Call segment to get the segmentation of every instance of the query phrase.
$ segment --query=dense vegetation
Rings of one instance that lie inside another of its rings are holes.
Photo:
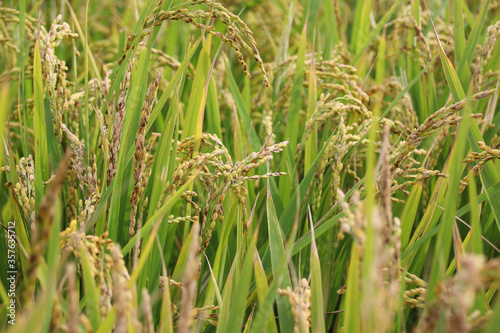
[[[319,332],[332,331],[355,332],[497,332],[500,326],[500,256],[500,115],[498,101],[500,75],[500,2],[488,0],[401,0],[215,1],[7,0],[0,4],[0,300],[0,329],[12,332],[83,331],[106,332]]]

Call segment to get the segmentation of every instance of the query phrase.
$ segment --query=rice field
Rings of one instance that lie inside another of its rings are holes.
[[[500,107],[498,103],[500,76],[500,0],[441,0],[266,0],[168,0],[3,0],[0,9],[0,331],[13,332],[415,332],[500,332]]]

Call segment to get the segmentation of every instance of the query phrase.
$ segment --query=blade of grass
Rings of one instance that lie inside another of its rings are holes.
[[[355,7],[354,19],[351,36],[350,49],[351,53],[355,54],[358,53],[365,41],[368,36],[369,29],[370,25],[370,21],[369,16],[371,11],[372,1],[357,0]]]
[[[80,126],[80,132],[83,133],[83,137],[85,149],[85,157],[86,165],[89,165],[90,147],[90,136],[89,132],[90,128],[89,107],[89,92],[88,85],[89,81],[88,74],[89,76],[88,61],[89,55],[88,36],[88,12],[90,0],[87,0],[85,12],[85,25],[84,56],[84,112],[83,116],[78,117]]]
[[[159,222],[153,226],[153,230],[150,234],[146,244],[141,247],[141,251],[139,260],[136,267],[132,273],[128,282],[128,287],[131,288],[137,281],[142,270],[145,265],[147,260],[149,260],[149,254],[150,254],[154,244],[158,229],[160,225]],[[140,236],[137,241],[140,241]],[[165,287],[168,288],[168,286]]]
[[[211,277],[211,282],[212,282],[214,286],[214,290],[215,294],[218,304],[222,305],[222,299],[219,287],[217,283],[217,281],[212,269],[211,265],[205,253],[203,253],[206,259],[208,268],[209,268],[210,273]]]
[[[347,281],[348,286],[345,297],[345,302],[346,306],[345,317],[343,324],[346,332],[361,332],[360,322],[361,324],[360,310],[359,305],[361,301],[360,282],[359,284],[360,278],[360,251],[359,245],[353,243],[351,251],[351,257],[348,270]]]
[[[188,259],[190,246],[192,242],[193,237],[198,237],[198,235],[193,235],[193,226],[190,230],[187,237],[183,240],[183,244],[177,261],[176,265],[172,274],[171,278],[176,281],[181,281],[184,274],[185,274],[185,270]]]
[[[457,102],[466,98],[466,96],[457,74],[450,61],[446,55],[439,39],[437,32],[434,27],[435,34],[438,41],[439,50],[445,76],[455,101]],[[480,174],[483,185],[488,188],[500,182],[500,179],[496,169],[492,161],[488,161],[484,166]],[[471,122],[471,128],[467,135],[468,142],[473,151],[480,152],[481,150],[478,143],[480,141],[484,142],[484,141],[476,121],[473,119]],[[488,196],[488,200],[492,209],[493,210],[498,229],[500,230],[500,195],[494,195]],[[464,108],[461,112],[462,117],[470,117],[472,113],[470,108]]]
[[[114,305],[108,313],[106,317],[101,323],[97,331],[97,333],[102,333],[111,332],[113,329],[115,325],[116,319],[116,310]]]
[[[244,258],[240,277],[235,286],[235,289],[233,293],[236,297],[231,300],[223,300],[223,306],[230,307],[229,316],[220,318],[218,329],[222,332],[235,332],[240,330],[243,324],[244,312],[250,281],[252,274],[252,265],[255,247],[257,240],[257,232],[255,232],[253,236],[249,239],[250,243],[248,247]],[[243,248],[240,248],[240,254],[235,257],[241,257]]]
[[[489,333],[495,333],[498,329],[499,326],[500,328],[500,298],[496,298],[495,303],[493,310],[493,312],[491,315],[492,320],[490,322],[486,331]]]
[[[226,71],[226,75],[228,82],[229,87],[234,99],[238,113],[239,118],[242,120],[244,127],[246,133],[250,132],[250,147],[255,151],[259,151],[261,148],[261,144],[258,136],[256,133],[254,128],[251,123],[250,114],[245,105],[245,103],[237,84],[231,71],[228,60],[225,56],[224,59]]]
[[[255,251],[254,262],[254,270],[256,286],[257,295],[259,304],[263,304],[265,297],[269,292],[269,287],[266,274],[262,265],[259,255],[257,251]],[[276,324],[276,321],[274,315],[274,311],[271,311],[265,325],[267,332],[272,333],[277,333],[278,331]]]
[[[155,224],[159,222],[180,198],[183,193],[190,187],[196,178],[197,174],[198,173],[194,173],[185,184],[178,188],[178,189],[174,194],[170,196],[166,202],[162,205],[160,209],[156,210],[154,214],[148,218],[148,219],[141,229],[141,234],[135,234],[127,243],[122,249],[122,253],[124,256],[134,247],[136,242],[143,238],[148,236],[150,231],[152,230]]]
[[[483,246],[481,236],[482,233],[480,223],[480,214],[478,209],[479,207],[477,201],[476,182],[473,174],[469,170],[469,195],[471,206],[471,211],[470,215],[471,223],[472,228],[467,236],[471,235],[471,252],[477,255],[483,255]],[[482,287],[481,290],[479,290],[475,300],[474,309],[478,310],[482,313],[486,312],[485,311],[485,291]]]
[[[170,287],[167,283],[164,288],[161,309],[161,318],[160,320],[161,324],[160,328],[162,333],[174,333],[173,327],[172,312],[172,306],[170,292]]]
[[[1,103],[0,108],[0,136],[1,140],[0,145],[7,141],[4,137],[4,133],[9,113],[8,105],[7,100],[8,102],[9,90],[9,85],[5,83],[1,83],[3,84],[0,84],[0,100],[5,101],[4,103]],[[4,157],[3,148],[5,147],[0,147],[1,150],[2,148],[2,153],[0,153],[0,165],[3,165],[4,161],[3,162]]]
[[[228,214],[225,214],[221,229],[219,232],[220,237],[218,243],[222,245],[217,247],[215,258],[213,261],[213,271],[217,285],[222,286],[225,282],[224,276],[226,259],[229,251],[229,242],[232,229],[237,220],[236,217],[236,212],[238,209],[238,205],[230,201],[237,201],[237,198],[231,196],[228,204],[230,208]],[[205,298],[204,305],[209,305],[214,304],[216,296],[216,286],[213,281],[209,281]]]
[[[137,130],[147,88],[148,68],[152,44],[151,46],[152,39],[150,39],[147,48],[142,51],[140,56],[137,70],[132,72],[132,77],[129,90],[129,97],[127,100],[123,122],[123,128],[118,157],[117,170],[114,178],[116,179],[113,188],[109,210],[109,218],[108,229],[110,238],[121,243],[122,243],[129,237],[126,231],[126,223],[123,223],[125,215],[124,208],[129,200],[128,194],[130,185],[130,181],[131,165],[125,164],[125,154],[130,149],[134,149],[134,141]]]
[[[44,193],[43,182],[49,178],[47,140],[44,99],[40,52],[38,40],[35,45],[33,72],[34,94],[34,107],[35,147],[35,211],[37,211]]]
[[[450,159],[449,178],[445,201],[445,210],[442,218],[441,225],[436,242],[436,253],[434,257],[431,274],[429,282],[428,295],[425,303],[428,305],[435,299],[435,289],[439,281],[444,280],[446,268],[448,264],[453,231],[453,226],[455,218],[456,207],[459,195],[459,190],[461,174],[461,170],[460,165],[465,156],[465,147],[467,135],[469,131],[471,122],[473,122],[472,118],[467,116],[462,118],[457,136],[455,142],[455,148]]]
[[[354,65],[358,64],[359,61],[363,54],[370,44],[380,33],[386,24],[392,17],[396,12],[399,7],[401,0],[397,0],[385,14],[363,43],[358,44],[360,45],[355,51],[355,55],[352,59],[351,64]],[[362,1],[357,0],[361,3]],[[354,45],[354,42],[351,43]]]
[[[463,55],[460,56],[460,60],[459,64],[457,68],[458,76],[463,82],[467,82],[466,79],[469,74],[469,69],[474,56],[475,51],[480,37],[480,32],[486,20],[485,19],[490,2],[490,0],[486,0],[482,2],[480,11],[474,22],[472,29],[467,39],[467,43]]]
[[[269,291],[261,302],[258,310],[254,317],[251,332],[254,333],[260,333],[263,329],[267,319],[270,313],[273,313],[273,307],[275,302],[277,291],[283,281],[283,274],[289,274],[287,264],[291,256],[291,252],[293,248],[293,245],[298,227],[298,223],[295,223],[292,229],[285,248],[285,255],[279,258],[278,266],[272,269],[277,269],[273,273],[273,280],[269,287]]]
[[[325,332],[325,317],[323,305],[323,287],[321,273],[321,268],[319,256],[315,238],[311,212],[309,210],[309,218],[311,234],[311,256],[310,258],[311,262],[310,266],[311,274],[311,316],[312,322],[311,326],[312,332]]]
[[[181,138],[183,139],[191,136],[195,136],[195,140],[193,156],[196,156],[199,148],[203,123],[205,106],[207,96],[205,86],[210,69],[211,63],[210,59],[211,43],[211,36],[209,36],[205,42],[199,56],[195,75],[190,93],[189,101],[185,113],[185,126]]]
[[[422,183],[416,183],[413,187],[404,207],[401,217],[401,248],[403,252],[408,244],[417,214],[420,200],[422,193],[423,187]]]
[[[489,188],[484,190],[484,192],[477,196],[477,204],[480,204],[487,200],[489,194],[490,195],[494,195],[500,192],[500,183],[498,183]],[[472,202],[469,202],[457,211],[456,216],[460,217],[464,215],[472,210],[471,203]]]
[[[470,217],[472,229],[471,228],[472,240],[472,253],[479,255],[483,255],[483,249],[481,235],[480,214],[478,209],[479,207],[477,194],[476,189],[476,182],[473,173],[469,171],[469,187],[468,185],[469,192],[470,206],[471,208],[470,213]]]
[[[92,274],[92,269],[89,261],[87,249],[82,245],[80,249],[81,257],[82,271],[84,287],[85,287],[86,312],[85,312],[94,330],[97,330],[101,322],[101,319],[99,303],[100,296],[94,278]]]
[[[317,102],[317,96],[316,71],[314,48],[315,48],[313,39],[313,50],[310,63],[309,82],[308,100],[307,113],[306,119],[310,119],[312,115],[315,110]],[[317,155],[317,144],[318,140],[317,135],[317,124],[314,124],[312,130],[311,134],[306,142],[305,146],[304,167],[305,172],[309,169],[312,163],[315,159]]]
[[[220,138],[222,138],[221,120],[220,119],[221,110],[219,107],[218,97],[215,83],[215,80],[212,76],[208,88],[208,95],[206,104],[207,108],[207,132],[215,134]]]
[[[464,55],[466,39],[465,41],[465,34],[463,18],[462,3],[463,0],[453,0],[452,6],[453,5],[454,21],[454,25],[455,57],[455,63],[458,69],[461,61],[462,56]]]
[[[20,70],[19,79],[19,92],[18,100],[20,100],[20,103],[18,103],[18,110],[22,105],[22,115],[19,116],[20,122],[22,118],[22,140],[23,152],[24,156],[29,156],[28,133],[28,110],[26,104],[25,70]],[[20,0],[19,5],[19,68],[22,69],[24,68],[25,60],[25,34],[26,30],[25,15],[25,11],[26,7],[25,0]],[[5,119],[0,119],[0,123],[4,124]],[[0,127],[0,137],[4,133]],[[0,159],[0,166],[2,161]],[[2,100],[6,100],[3,97]]]
[[[70,0],[65,0],[66,5],[68,6],[69,12],[75,25],[80,41],[82,45],[86,45],[87,43],[87,35],[82,29],[76,14],[75,13],[69,1]],[[90,58],[90,62],[92,66],[93,72],[92,74],[100,81],[102,81],[101,77],[100,76],[100,72],[98,69],[97,64],[93,55],[90,49],[87,49],[85,53]]]
[[[300,115],[299,113],[302,107],[302,94],[304,71],[305,56],[307,37],[307,21],[303,27],[299,47],[295,68],[291,90],[291,100],[287,118],[287,125],[285,129],[285,139],[290,141],[286,150],[285,148],[284,155],[285,153],[284,160],[289,162],[281,164],[281,171],[291,173],[280,178],[279,187],[281,199],[284,205],[287,204],[292,192],[292,185],[294,177],[294,172],[295,147],[297,146],[299,135],[299,127]],[[294,171],[290,172],[288,172],[288,166]]]
[[[190,49],[174,76],[170,81],[166,89],[153,109],[147,127],[146,131],[149,131],[156,118],[167,101],[175,87],[177,86],[188,67],[189,62],[198,46],[201,39],[200,37]],[[113,191],[114,185],[117,182],[115,177],[110,185],[103,194],[100,202],[87,227],[87,230],[93,227],[106,208],[108,199],[111,195]],[[135,148],[130,146],[125,159],[125,165],[129,165],[132,160]]]
[[[268,223],[269,245],[273,275],[275,276],[281,276],[280,271],[280,262],[282,258],[286,256],[286,253],[282,236],[282,232],[278,221],[269,187],[269,180],[268,182],[266,206]],[[279,297],[276,300],[278,310],[280,329],[283,332],[291,332],[293,329],[293,320],[290,306],[288,302],[285,298]],[[283,277],[282,288],[291,287],[290,273],[286,268]]]

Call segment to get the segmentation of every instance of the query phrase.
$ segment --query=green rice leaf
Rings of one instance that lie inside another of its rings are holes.
[[[43,182],[49,178],[49,171],[46,127],[45,118],[45,112],[43,86],[40,52],[39,47],[39,43],[35,43],[33,73],[34,91],[34,106],[35,146],[35,209],[38,210],[41,200],[44,195],[44,189]]]
[[[314,227],[312,221],[312,217],[310,213],[311,246],[311,293],[311,315],[312,323],[311,327],[313,332],[325,332],[325,321],[323,303],[323,287],[321,273],[321,268],[320,261],[316,244],[314,232]]]
[[[84,287],[85,287],[86,314],[94,330],[97,330],[100,324],[101,320],[99,301],[100,299],[99,292],[94,279],[88,256],[90,256],[86,248],[82,246],[80,250],[81,256],[82,271]]]
[[[207,93],[205,87],[210,70],[211,63],[210,59],[211,41],[211,37],[209,36],[204,45],[201,51],[198,59],[198,63],[196,68],[196,72],[190,94],[189,103],[186,109],[185,116],[185,120],[186,126],[183,131],[182,136],[183,139],[191,136],[195,136],[195,141],[194,156],[196,156],[199,148],[202,130],[203,130],[203,123]]]
[[[235,285],[235,289],[233,293],[235,297],[231,300],[225,300],[223,306],[224,307],[230,307],[229,316],[220,318],[220,324],[217,329],[223,332],[235,332],[241,329],[243,322],[246,300],[251,277],[252,277],[252,266],[256,242],[257,242],[257,233],[255,233],[251,239],[241,266],[241,274],[239,280]],[[236,258],[242,256],[241,251],[239,256],[238,254]]]
[[[282,234],[281,228],[278,222],[274,205],[269,188],[269,183],[268,183],[266,207],[268,223],[269,245],[273,274],[275,277],[280,276],[280,262],[282,258],[286,258],[286,254]],[[280,329],[283,332],[291,332],[293,329],[293,320],[290,306],[287,300],[279,296],[276,300],[278,310]],[[291,282],[288,269],[285,269],[281,288],[291,287]]]
[[[441,60],[446,78],[455,101],[457,102],[466,98],[466,96],[457,74],[451,62],[446,55],[442,46],[438,38],[437,37],[439,47]],[[481,172],[481,179],[484,186],[488,188],[500,182],[500,179],[496,169],[492,161],[488,161],[484,166]],[[467,137],[469,144],[473,151],[477,152],[481,152],[478,142],[480,141],[484,142],[483,138],[476,121],[472,118],[471,123],[471,130],[468,132]],[[499,230],[500,230],[500,195],[496,194],[488,197],[489,202],[494,214],[496,223]],[[461,115],[468,118],[472,113],[469,107],[461,111]],[[436,37],[438,33],[435,31]]]
[[[281,199],[284,204],[287,204],[291,194],[292,185],[295,175],[295,169],[294,164],[295,153],[294,149],[290,149],[290,147],[296,147],[298,142],[299,134],[299,125],[300,117],[299,112],[302,107],[302,89],[304,73],[304,67],[307,36],[307,22],[303,27],[300,41],[291,90],[291,100],[287,118],[287,125],[285,129],[285,139],[289,140],[289,144],[286,150],[284,159],[286,162],[281,164],[281,171],[289,174],[280,179],[279,187]]]

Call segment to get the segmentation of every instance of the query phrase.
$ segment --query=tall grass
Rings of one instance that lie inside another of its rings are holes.
[[[7,0],[0,4],[0,184],[0,330],[12,332],[84,331],[101,332],[338,332],[496,332],[499,326],[500,244],[500,117],[498,99],[500,76],[500,7],[497,1],[273,1],[114,1]]]

